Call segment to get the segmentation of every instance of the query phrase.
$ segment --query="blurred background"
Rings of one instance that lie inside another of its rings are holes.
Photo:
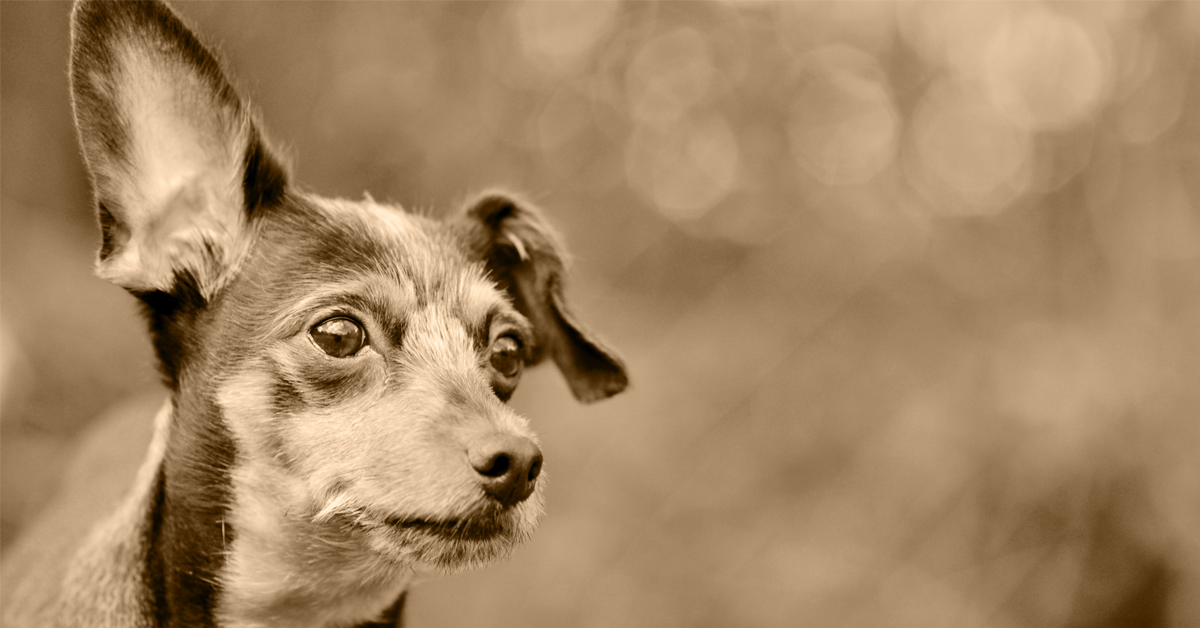
[[[553,367],[528,373],[513,402],[540,430],[548,460],[548,514],[535,538],[503,565],[423,585],[410,599],[412,626],[1190,627],[1200,625],[1200,90],[1197,80],[1198,3],[504,3],[178,3],[177,7],[222,53],[302,183],[318,193],[448,211],[479,188],[501,184],[533,196],[561,228],[575,257],[570,296],[585,318],[626,354],[632,390],[596,406],[577,406]],[[90,275],[98,239],[71,123],[67,89],[68,5],[0,2],[0,392],[0,542],[7,547],[53,494],[76,437],[107,406],[160,397],[149,345],[132,297]]]

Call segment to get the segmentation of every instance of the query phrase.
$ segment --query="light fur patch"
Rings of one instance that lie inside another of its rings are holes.
[[[231,477],[234,504],[229,517],[238,536],[228,550],[221,578],[225,588],[216,613],[227,626],[309,626],[344,625],[373,619],[398,597],[410,581],[406,570],[371,556],[340,534],[305,524],[303,513],[312,509],[316,501],[303,479],[288,472],[283,464],[266,454],[270,419],[269,376],[261,371],[249,371],[222,386],[218,398],[241,454]]]
[[[386,234],[396,238],[417,237],[423,235],[410,224],[411,218],[400,206],[383,204],[376,201],[368,194],[364,194],[364,200],[356,201],[346,199],[311,196],[309,200],[329,212],[351,220],[378,227]]]

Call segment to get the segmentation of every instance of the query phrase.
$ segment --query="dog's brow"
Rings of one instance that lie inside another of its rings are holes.
[[[503,296],[498,292],[493,283],[483,278],[482,269],[473,269],[471,273],[479,273],[475,276],[470,276],[460,296],[461,304],[461,314],[467,324],[473,326],[484,324],[486,320],[491,318],[503,300]]]
[[[486,317],[481,321],[466,321],[467,325],[477,349],[481,350],[488,345],[490,338],[490,330],[495,319],[500,310],[500,304],[495,304],[488,309]]]
[[[533,332],[529,323],[506,304],[500,302],[494,304],[488,311],[486,317],[482,320],[466,323],[478,350],[486,348],[491,338],[491,330],[497,326],[503,326],[518,336],[523,344],[533,343]]]
[[[340,286],[300,300],[280,315],[282,335],[289,336],[299,332],[306,324],[311,323],[315,314],[322,313],[330,315],[362,313],[371,317],[384,329],[386,335],[394,342],[399,342],[403,336],[405,321],[411,305],[411,298],[402,290],[386,290],[374,282],[364,282],[346,286]]]

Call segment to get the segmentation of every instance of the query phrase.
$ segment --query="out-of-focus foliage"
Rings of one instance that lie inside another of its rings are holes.
[[[216,42],[305,184],[323,194],[374,198],[442,211],[478,187],[501,184],[531,193],[561,226],[576,257],[573,297],[630,359],[634,388],[620,398],[586,409],[574,405],[551,368],[532,373],[513,401],[544,434],[550,513],[534,540],[503,566],[423,586],[413,597],[412,625],[671,626],[1194,626],[1200,623],[1200,94],[1196,80],[1200,3],[527,3],[179,3],[179,9]],[[65,82],[66,6],[0,3],[2,196],[3,519],[6,542],[44,501],[69,437],[103,404],[153,381],[149,352],[129,298],[87,276],[94,239],[85,180],[74,147]]]

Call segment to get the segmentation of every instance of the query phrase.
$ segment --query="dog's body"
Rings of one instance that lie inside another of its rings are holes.
[[[73,11],[72,91],[81,143],[93,184],[103,239],[97,273],[133,292],[145,305],[170,398],[157,417],[151,448],[124,503],[78,542],[57,538],[62,549],[25,547],[16,554],[58,556],[63,562],[23,560],[18,568],[6,563],[4,617],[11,626],[353,626],[397,623],[405,590],[423,572],[447,572],[495,560],[531,534],[541,513],[540,452],[528,423],[505,405],[525,366],[549,354],[581,401],[616,395],[626,384],[622,362],[573,321],[562,299],[562,246],[534,209],[504,194],[486,194],[445,223],[374,202],[327,199],[296,190],[218,64],[171,10],[161,3],[84,2]]]

